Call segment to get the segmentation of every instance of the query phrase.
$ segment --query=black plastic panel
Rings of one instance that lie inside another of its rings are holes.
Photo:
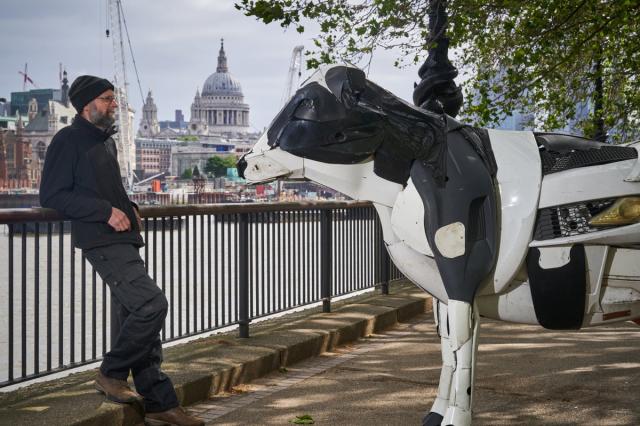
[[[540,250],[534,247],[530,248],[526,259],[531,293],[537,319],[542,326],[548,329],[559,330],[577,329],[581,328],[584,316],[586,297],[586,270],[585,251],[583,245],[574,245],[570,251],[570,262],[562,267],[547,269],[541,268],[539,264]]]
[[[577,136],[560,134],[539,134],[535,134],[537,143],[539,144],[543,175],[545,175],[571,169],[609,163],[637,158],[637,149],[630,147],[612,145],[598,142]]]
[[[425,233],[449,298],[472,303],[480,284],[492,269],[497,258],[497,240],[498,236],[495,186],[488,166],[477,152],[478,146],[467,138],[459,130],[448,133],[447,152],[447,182],[442,186],[437,183],[427,164],[416,160],[411,167],[411,178],[423,202]],[[465,228],[465,254],[452,258],[443,256],[435,243],[435,234],[440,228],[455,222],[463,223]]]
[[[446,119],[444,115],[439,115],[411,106],[391,93],[367,80],[361,70],[345,67],[334,67],[326,73],[325,81],[329,89],[319,83],[310,83],[300,88],[272,123],[268,131],[268,144],[273,147],[278,146],[283,150],[298,156],[326,163],[349,164],[360,162],[373,157],[375,173],[382,178],[405,185],[408,179],[412,160],[425,161],[441,184],[444,180],[446,163],[444,156],[446,149]]]

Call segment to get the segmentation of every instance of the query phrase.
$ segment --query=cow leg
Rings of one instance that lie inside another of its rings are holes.
[[[434,317],[437,331],[441,341],[442,366],[437,395],[435,400],[430,410],[423,419],[423,426],[440,426],[449,405],[449,397],[454,368],[454,357],[449,338],[449,331],[447,315],[447,305],[436,299]]]
[[[476,356],[479,318],[477,311],[471,304],[450,299],[448,306],[449,334],[449,341],[454,360],[453,378],[451,383],[449,397],[449,405],[442,421],[443,425],[466,426],[471,425],[472,413],[472,402],[474,375],[474,365]]]
[[[431,412],[425,419],[429,425],[435,425],[442,410],[443,401],[449,400],[441,424],[446,425],[465,426],[471,424],[471,406],[473,382],[473,363],[475,359],[478,316],[473,306],[477,291],[490,274],[497,260],[498,206],[491,169],[476,148],[483,143],[479,136],[462,130],[449,133],[447,141],[447,181],[440,185],[434,178],[428,163],[415,161],[411,170],[411,178],[423,201],[425,216],[425,234],[431,248],[448,297],[447,310],[448,346],[447,350],[443,339],[443,372],[437,399]],[[451,357],[453,374],[449,376],[446,364]],[[449,388],[448,398],[440,395]]]

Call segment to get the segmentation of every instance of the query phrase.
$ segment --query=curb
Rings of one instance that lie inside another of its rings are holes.
[[[336,303],[332,313],[297,313],[251,326],[252,336],[244,339],[227,334],[210,336],[166,349],[162,368],[173,381],[181,404],[186,406],[206,400],[212,395],[231,390],[235,386],[246,383],[270,373],[326,352],[333,351],[337,347],[389,328],[420,314],[431,310],[431,297],[411,284],[404,281],[392,284],[390,295],[363,295]],[[0,397],[0,418],[14,426],[30,424],[67,425],[139,425],[144,420],[142,404],[118,405],[107,402],[92,389],[95,370],[72,375],[64,380],[33,385]]]

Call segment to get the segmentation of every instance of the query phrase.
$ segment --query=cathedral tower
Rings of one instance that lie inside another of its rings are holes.
[[[157,108],[154,102],[152,95],[151,90],[149,90],[145,103],[142,109],[142,118],[139,127],[138,131],[138,135],[142,137],[152,137],[158,134],[160,130],[158,121],[157,116]]]

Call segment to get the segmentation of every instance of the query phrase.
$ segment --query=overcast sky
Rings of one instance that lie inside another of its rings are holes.
[[[276,24],[266,25],[242,14],[233,7],[233,0],[122,0],[123,6],[144,96],[151,89],[157,106],[159,120],[173,120],[175,109],[182,109],[187,121],[190,117],[190,108],[195,92],[216,69],[220,39],[224,38],[230,72],[241,82],[246,101],[251,107],[251,125],[258,131],[268,124],[280,108],[293,48],[300,44],[310,47],[313,31],[300,35],[291,29],[285,31]],[[107,0],[32,0],[2,1],[0,20],[0,96],[9,99],[11,91],[22,91],[22,77],[18,74],[28,62],[28,74],[40,88],[59,88],[59,63],[63,64],[71,81],[80,74],[92,74],[113,78],[113,51],[111,39],[104,37],[107,26]],[[400,70],[392,66],[394,53],[379,51],[374,57],[368,78],[410,102],[413,83],[417,78],[417,67]],[[139,121],[142,101],[127,48],[128,65],[129,99],[136,112],[136,126]]]

